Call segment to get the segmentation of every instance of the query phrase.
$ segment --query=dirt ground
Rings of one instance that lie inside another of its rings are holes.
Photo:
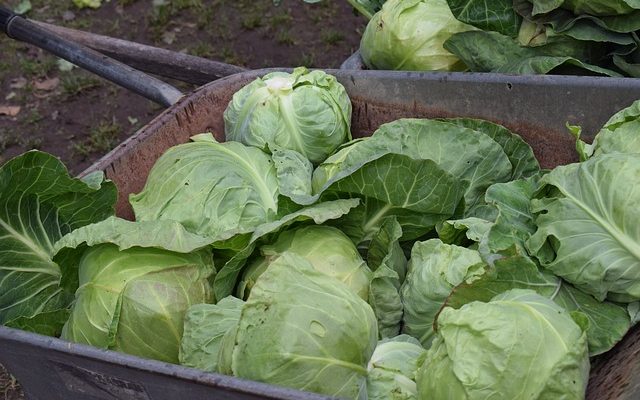
[[[307,4],[300,0],[283,0],[277,8],[271,0],[176,0],[172,1],[112,0],[97,10],[77,9],[70,0],[56,1],[31,0],[32,8],[27,14],[30,18],[135,41],[250,68],[295,66],[336,67],[357,48],[365,20],[355,14],[345,1],[326,0],[316,4]],[[14,41],[2,35],[0,41],[0,163],[34,147],[58,155],[73,172],[79,172],[159,113],[163,108],[82,70],[61,71],[57,58],[31,46]],[[23,0],[8,1],[9,7],[17,7]],[[182,84],[180,89],[191,90],[192,86]]]
[[[249,68],[305,66],[323,68],[337,68],[357,47],[366,21],[352,10],[345,1],[325,0],[316,4],[307,4],[300,0],[283,0],[277,8],[271,0],[112,0],[96,10],[75,8],[71,0],[55,1],[32,0],[27,16],[34,19],[165,48]],[[89,73],[59,62],[57,58],[35,48],[0,35],[0,164],[30,149],[39,149],[57,155],[74,174],[80,172],[158,114],[163,108]],[[0,400],[23,399],[19,385],[0,365]],[[14,8],[25,5],[25,0],[9,0],[1,4]],[[186,92],[194,86],[172,82]]]

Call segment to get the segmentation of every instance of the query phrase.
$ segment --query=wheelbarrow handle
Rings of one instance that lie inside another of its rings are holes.
[[[176,103],[184,94],[174,87],[160,80],[150,76],[127,65],[112,59],[100,53],[78,44],[60,37],[54,33],[29,21],[5,7],[0,6],[0,28],[10,37],[36,46],[68,61],[82,68],[92,72],[110,81],[167,107]]]

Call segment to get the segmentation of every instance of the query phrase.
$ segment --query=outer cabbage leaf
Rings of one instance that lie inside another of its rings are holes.
[[[6,325],[57,337],[68,315],[68,309],[78,284],[76,271],[62,269],[53,259],[55,242],[65,234],[84,225],[102,220],[113,214],[117,195],[115,187],[111,182],[103,182],[104,178],[101,173],[89,176],[84,180],[72,178],[62,163],[51,155],[37,151],[31,151],[9,161],[0,168],[0,324]]]
[[[494,31],[499,32],[505,35],[515,37],[517,34],[521,19],[518,14],[513,10],[513,0],[446,0],[453,14],[458,20],[486,31]]]
[[[615,301],[630,302],[640,299],[640,227],[635,222],[639,220],[640,189],[637,181],[640,174],[640,154],[612,154],[599,156],[582,163],[558,167],[542,178],[539,198],[532,201],[532,211],[538,214],[536,221],[538,229],[527,243],[530,252],[538,258],[543,266],[601,301],[607,298]]]
[[[518,74],[545,74],[564,66],[577,68],[601,75],[616,77],[623,76],[617,72],[591,64],[583,59],[588,57],[591,51],[589,45],[585,42],[564,40],[564,42],[535,47],[522,47],[513,39],[495,32],[472,31],[455,34],[445,42],[444,47],[462,60],[472,71],[481,72],[492,72]]]
[[[275,220],[278,210],[278,186],[275,168],[270,157],[259,150],[235,142],[217,143],[211,134],[204,134],[191,138],[196,142],[178,145],[170,149],[161,156],[152,169],[142,192],[129,196],[137,221],[164,220],[178,221],[191,231],[214,241],[223,241],[239,234],[252,232],[258,225]]]
[[[314,171],[312,179],[312,196],[299,196],[283,193],[302,205],[316,201],[319,196],[334,192],[365,196],[364,204],[341,221],[341,226],[356,242],[367,241],[378,230],[383,219],[388,216],[395,215],[403,228],[403,240],[415,239],[430,231],[436,223],[454,214],[460,205],[457,200],[462,183],[456,184],[455,180],[464,181],[466,212],[471,213],[473,208],[483,204],[482,198],[487,187],[494,182],[508,181],[512,173],[512,165],[501,146],[488,135],[448,122],[434,120],[404,119],[381,126],[371,138],[359,141],[343,148],[324,162]],[[431,164],[419,163],[420,160],[431,161]],[[403,158],[399,155],[408,156],[409,160]],[[425,170],[423,175],[419,175],[420,170]],[[414,182],[417,176],[421,182]],[[451,154],[462,155],[455,158]]]
[[[281,147],[297,151],[314,163],[320,163],[339,146],[346,141],[351,139],[350,127],[352,106],[344,87],[333,77],[320,70],[308,71],[305,67],[295,68],[292,74],[277,72],[265,75],[236,92],[224,113],[226,139],[237,141],[266,150]]]
[[[589,295],[580,291],[547,271],[541,271],[528,257],[520,255],[496,260],[493,268],[489,268],[483,276],[471,283],[463,283],[454,289],[447,300],[446,305],[455,308],[459,308],[463,305],[475,301],[481,301],[486,302],[498,294],[515,288],[534,290],[540,295],[552,300],[569,312],[580,312],[588,319],[587,335],[590,357],[606,352],[622,339],[630,327],[630,320],[625,307],[611,302],[601,302]]]
[[[564,0],[562,3],[562,7],[571,11],[576,15],[585,14],[597,16],[609,16],[629,14],[635,10],[640,9],[640,1],[636,0]],[[533,0],[535,4],[537,0]]]
[[[497,183],[489,187],[485,196],[488,208],[493,209],[496,217],[487,219],[481,218],[470,218],[447,221],[438,226],[437,230],[440,238],[446,243],[465,245],[477,244],[477,249],[485,260],[491,262],[499,254],[526,254],[525,243],[536,230],[533,213],[530,208],[530,202],[538,186],[538,176],[525,179],[521,179],[505,183]]]
[[[502,148],[512,165],[512,172],[511,179],[513,180],[530,177],[540,172],[540,165],[533,152],[532,147],[518,135],[512,132],[503,126],[486,120],[466,118],[453,118],[441,120],[447,122],[460,126],[485,134],[498,143]]]
[[[445,0],[387,0],[383,6],[381,11],[375,14],[367,26],[361,41],[360,50],[364,63],[371,69],[394,70],[409,70],[422,71],[429,70],[448,71],[463,70],[464,66],[457,58],[443,48],[443,44],[452,34],[469,30],[474,28],[455,19]]]
[[[559,8],[549,12],[537,14],[534,12],[533,5],[527,0],[514,0],[513,6],[516,11],[528,21],[538,24],[545,24],[551,27],[557,33],[567,33],[576,25],[586,21],[604,29],[604,30],[616,33],[631,33],[640,29],[640,9],[627,14],[610,16],[596,16],[588,14],[577,15],[567,10]]]
[[[413,247],[408,267],[408,272],[401,290],[402,302],[404,307],[403,326],[402,331],[418,339],[426,349],[430,346],[434,335],[433,326],[436,316],[453,288],[464,282],[469,282],[476,279],[484,273],[485,264],[477,251],[472,250],[457,246],[444,244],[439,239],[432,239],[424,242],[416,242]]]
[[[285,253],[261,276],[242,310],[232,355],[232,365],[234,376],[350,399],[355,399],[364,387],[367,373],[366,367],[376,345],[377,329],[375,317],[369,305],[344,285],[335,279],[315,270],[306,260],[293,254]]]
[[[471,399],[492,397],[512,400],[529,399],[579,399],[584,398],[589,372],[589,363],[585,333],[566,311],[551,301],[529,290],[515,289],[497,296],[487,303],[475,302],[466,305],[459,309],[445,308],[438,317],[438,335],[417,375],[419,399],[440,398]]]
[[[421,236],[433,229],[436,224],[454,214],[464,192],[465,183],[443,170],[433,160],[416,160],[404,155],[389,154],[366,164],[351,174],[331,185],[324,193],[332,194],[339,197],[364,197],[362,205],[339,221],[340,227],[357,243],[366,242],[377,232],[386,218],[394,216],[403,228],[403,240],[410,240]]]
[[[369,289],[369,302],[376,316],[378,323],[379,338],[386,338],[395,336],[400,333],[403,310],[400,289],[406,275],[407,260],[398,240],[402,237],[402,228],[395,218],[391,217],[385,220],[377,234],[373,237],[368,247],[367,262],[373,273]]]
[[[181,253],[187,253],[201,249],[211,244],[211,240],[194,234],[188,231],[178,222],[165,220],[153,221],[133,222],[116,217],[110,217],[102,221],[79,228],[55,242],[54,253],[58,259],[68,252],[73,252],[84,244],[91,246],[106,243],[117,244],[119,251],[134,247],[153,247]]]
[[[226,333],[237,326],[244,301],[230,296],[221,300],[216,304],[198,304],[190,307],[185,315],[184,328],[179,355],[180,364],[211,372],[219,372],[218,365],[218,360],[223,338]]]
[[[231,257],[218,272],[215,279],[213,288],[216,298],[221,299],[232,294],[236,285],[241,272],[248,259],[253,253],[257,245],[262,241],[268,242],[273,236],[283,229],[295,223],[309,222],[313,221],[316,224],[321,224],[329,220],[341,217],[359,204],[359,199],[344,199],[339,200],[323,202],[307,207],[292,213],[276,221],[264,224],[256,228],[246,246]]]
[[[368,364],[367,390],[368,400],[412,400],[417,399],[417,390],[415,382],[415,375],[418,368],[419,358],[424,355],[425,351],[416,339],[407,335],[401,335],[379,342]]]
[[[615,114],[605,123],[603,127],[595,137],[592,146],[580,140],[581,129],[578,127],[569,127],[577,139],[577,148],[582,161],[592,156],[613,153],[640,153],[640,101],[636,101],[631,105]]]

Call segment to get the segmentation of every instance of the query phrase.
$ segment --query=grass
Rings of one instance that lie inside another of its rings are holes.
[[[260,15],[256,14],[251,14],[246,16],[242,19],[242,20],[241,24],[244,29],[249,30],[253,30],[258,28],[262,26],[263,24],[262,18]]]
[[[327,31],[322,33],[321,38],[324,43],[331,46],[338,44],[338,43],[343,41],[345,38],[344,34],[340,32],[333,30],[329,30]]]
[[[291,46],[295,44],[295,42],[293,38],[289,29],[282,29],[277,33],[276,38],[277,43],[285,45]]]
[[[295,66],[303,66],[309,68],[314,67],[315,61],[315,54],[313,53],[309,53],[303,52],[299,60],[297,62]]]
[[[224,62],[229,64],[241,66],[246,64],[246,60],[231,47],[227,46],[223,46],[222,50],[220,55]]]
[[[46,117],[42,116],[37,108],[32,108],[24,121],[27,125],[35,125],[41,121]]]
[[[206,58],[211,58],[214,56],[214,52],[211,48],[211,46],[206,43],[202,42],[199,42],[189,50],[189,53],[195,56]]]
[[[44,56],[35,58],[25,54],[18,54],[19,62],[19,67],[24,74],[35,77],[44,77],[55,71],[57,66],[55,57],[46,55]]]
[[[10,399],[25,399],[21,394],[21,389],[19,384],[15,378],[11,375],[7,373],[3,366],[0,365],[0,394],[5,395],[3,400]]]
[[[78,156],[86,157],[93,153],[99,152],[104,153],[108,152],[118,144],[119,140],[119,136],[122,130],[121,126],[117,123],[115,119],[108,121],[101,121],[98,125],[91,129],[89,137],[81,142],[73,144],[72,149]]]
[[[62,91],[67,99],[80,94],[88,90],[102,86],[102,81],[95,77],[83,71],[73,70],[61,76],[61,81]]]

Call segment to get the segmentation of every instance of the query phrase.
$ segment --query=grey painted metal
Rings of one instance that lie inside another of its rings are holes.
[[[176,103],[184,94],[174,87],[164,82],[88,48],[62,38],[52,32],[16,15],[6,8],[2,8],[0,16],[4,22],[0,26],[9,37],[32,44],[96,74],[112,82],[165,106],[169,106]]]
[[[347,70],[363,70],[367,68],[360,54],[360,50],[357,50],[341,64],[340,69]]]
[[[278,387],[217,374],[208,373],[180,366],[136,357],[21,331],[3,327],[0,330],[0,360],[23,385],[28,400],[174,400],[178,399],[199,400],[256,400],[261,399],[294,400],[328,400],[330,397]]]

